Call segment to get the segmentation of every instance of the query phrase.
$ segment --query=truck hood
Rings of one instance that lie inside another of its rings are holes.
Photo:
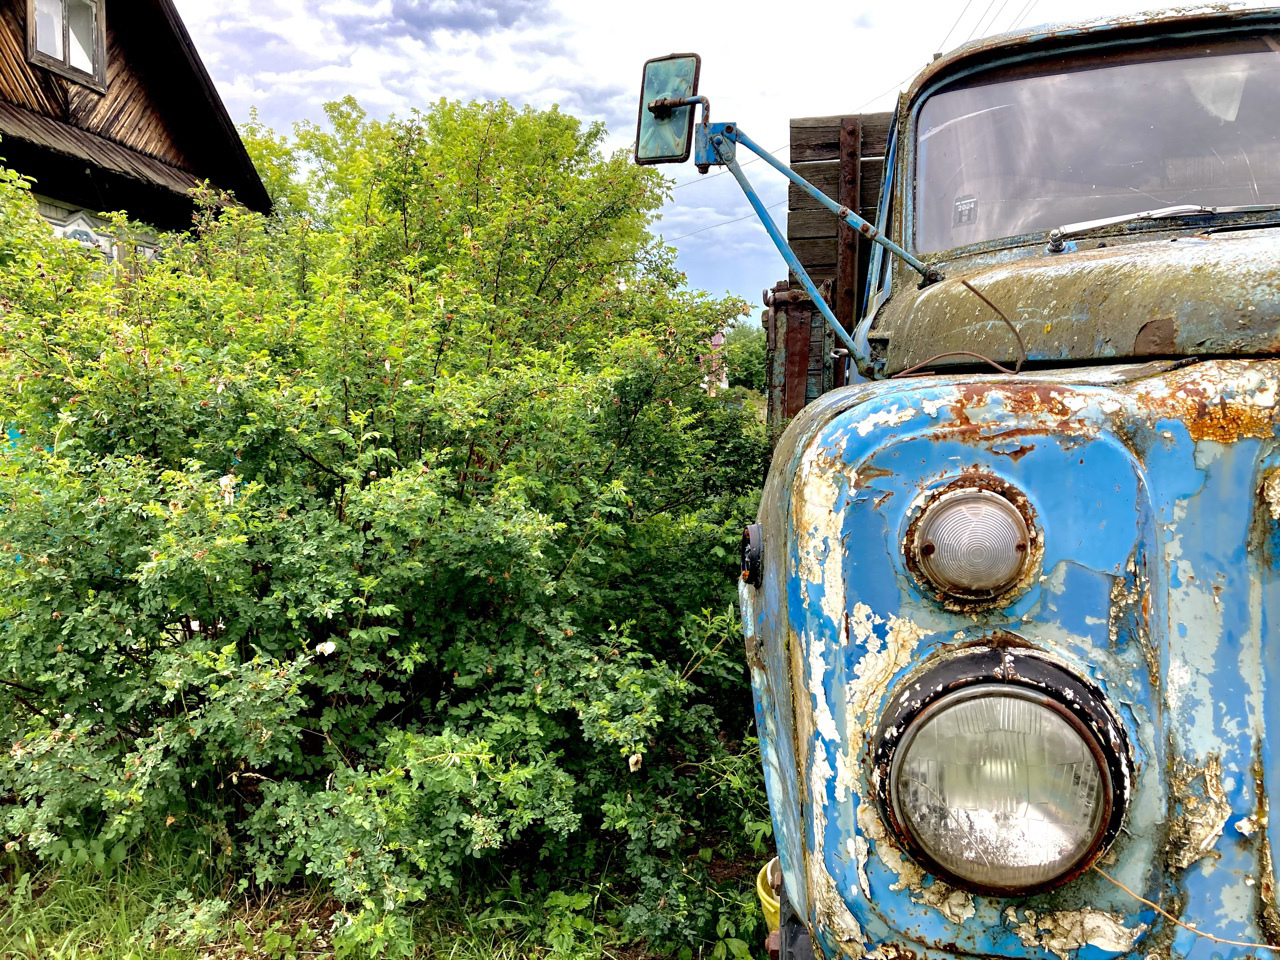
[[[1030,362],[1084,361],[1111,358],[1267,355],[1280,351],[1280,226],[1216,233],[1168,235],[1135,243],[1125,237],[1119,245],[1023,259],[942,266],[948,278],[921,290],[905,282],[874,319],[868,331],[873,358],[881,374],[893,374],[948,352],[963,351],[1011,366],[1020,359],[1017,338],[994,310],[964,285],[965,280],[995,305],[1018,331]],[[938,366],[973,363],[971,356],[939,361]]]

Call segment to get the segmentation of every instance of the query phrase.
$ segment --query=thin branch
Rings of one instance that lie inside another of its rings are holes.
[[[36,696],[43,696],[43,692],[33,688],[17,682],[0,678],[0,683]]]
[[[14,694],[14,699],[31,713],[39,715],[47,718],[50,716],[47,710],[43,709],[32,703],[25,698],[18,694]]]
[[[308,452],[296,444],[289,444],[293,449],[318,468],[327,473],[340,480],[344,479],[343,475],[329,466],[325,464]]]
[[[19,693],[12,693],[13,699],[27,709],[30,713],[50,718],[49,711],[30,701]],[[0,679],[0,682],[16,690],[21,690],[36,696],[43,695],[38,691],[15,682]]]

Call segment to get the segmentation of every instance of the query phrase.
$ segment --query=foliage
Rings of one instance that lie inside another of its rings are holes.
[[[105,869],[52,867],[6,879],[0,857],[0,957],[16,960],[71,960],[87,956],[109,960],[260,960],[299,960],[337,955],[330,933],[338,904],[316,892],[263,897],[219,895],[225,876],[211,876],[192,886],[188,877],[193,851],[167,841],[158,844],[151,858],[131,857],[125,864],[108,864]],[[480,894],[441,894],[412,916],[416,956],[457,960],[613,960],[640,955],[635,949],[617,949],[620,931],[602,922],[599,896],[586,892],[554,891],[541,900],[523,898],[517,884]]]
[[[727,332],[724,346],[730,387],[741,387],[763,393],[767,386],[766,347],[766,333],[761,327],[742,323],[734,326]]]
[[[0,956],[17,960],[67,960],[88,955],[105,960],[194,960],[196,950],[184,947],[182,942],[195,943],[200,929],[216,910],[216,894],[209,883],[190,883],[192,860],[200,858],[200,851],[168,842],[156,845],[143,856],[131,857],[120,863],[109,860],[99,867],[89,863],[49,866],[37,872],[25,872],[14,855],[0,855]],[[162,927],[161,916],[171,918],[180,928]]]
[[[0,177],[0,411],[12,440],[0,460],[0,744],[0,849],[94,870],[146,854],[167,831],[201,839],[207,865],[258,891],[308,881],[342,902],[334,937],[351,954],[397,956],[409,948],[413,905],[437,893],[516,877],[539,904],[611,878],[610,914],[631,935],[723,953],[740,923],[708,877],[709,864],[741,855],[763,821],[757,757],[743,741],[752,721],[732,606],[736,536],[751,514],[766,449],[752,415],[701,390],[704,346],[742,307],[682,289],[668,251],[650,245],[645,229],[664,192],[654,174],[599,151],[603,131],[556,112],[443,102],[404,121],[371,122],[350,99],[329,107],[327,128],[301,124],[291,139],[253,125],[245,132],[279,207],[267,220],[208,195],[193,233],[166,238],[158,260],[105,265],[98,254],[50,237],[17,177]],[[224,922],[225,900],[171,901],[157,924],[199,932]],[[553,944],[593,938],[595,918],[574,926],[575,899],[544,932]]]

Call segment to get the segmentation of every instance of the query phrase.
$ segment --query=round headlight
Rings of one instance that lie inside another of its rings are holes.
[[[1117,785],[1128,781],[1123,734],[1103,704],[1099,693],[1061,667],[1022,652],[983,650],[957,659],[909,685],[912,691],[933,690],[932,697],[900,700],[886,717],[877,754],[887,777],[881,782],[882,802],[899,837],[928,869],[963,887],[980,892],[1025,893],[1062,883],[1091,864],[1118,828],[1123,811]]]
[[[911,560],[919,576],[942,593],[960,599],[982,599],[994,597],[1010,589],[1021,579],[1029,564],[1032,553],[1032,530],[1023,514],[1008,497],[984,486],[974,486],[965,481],[934,496],[925,506],[911,528]]]

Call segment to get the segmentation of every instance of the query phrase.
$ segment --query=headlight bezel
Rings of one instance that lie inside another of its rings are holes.
[[[1109,847],[1119,833],[1127,810],[1132,776],[1132,759],[1127,735],[1097,686],[1013,635],[1003,634],[955,652],[929,665],[900,684],[884,713],[873,744],[872,783],[880,813],[892,836],[927,871],[953,885],[980,894],[1008,897],[1035,894],[1064,885],[1090,868]],[[895,761],[909,734],[944,705],[956,703],[956,694],[991,695],[1002,688],[1011,696],[1029,699],[1055,712],[1075,730],[1090,750],[1104,780],[1104,805],[1099,828],[1086,850],[1063,871],[1037,884],[1004,886],[980,883],[952,872],[922,846],[898,812],[895,800]]]
[[[926,491],[911,506],[902,539],[903,557],[906,568],[925,593],[948,608],[967,611],[984,609],[1001,604],[1025,591],[1038,574],[1043,557],[1044,545],[1035,510],[1026,494],[1017,487],[992,473],[976,469],[967,471],[942,485]],[[1006,582],[990,588],[945,583],[932,571],[935,561],[930,555],[932,545],[925,534],[933,518],[947,506],[968,498],[985,501],[997,506],[1011,518],[1020,535],[1021,558],[1017,572]]]

